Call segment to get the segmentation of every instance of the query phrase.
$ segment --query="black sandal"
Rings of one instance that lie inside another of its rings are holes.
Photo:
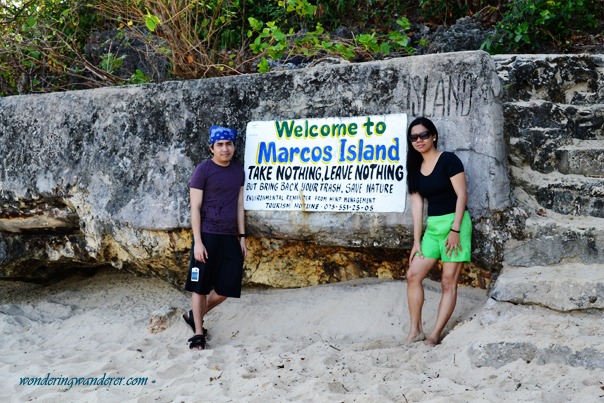
[[[183,319],[192,329],[194,333],[196,331],[195,326],[192,310],[189,310],[187,318],[186,314],[181,315]],[[207,329],[202,327],[203,335],[207,337],[208,331]]]
[[[195,335],[189,339],[188,342],[190,343],[189,346],[190,349],[197,349],[197,347],[201,347],[201,350],[204,350],[206,345],[206,341],[204,336],[202,335]]]

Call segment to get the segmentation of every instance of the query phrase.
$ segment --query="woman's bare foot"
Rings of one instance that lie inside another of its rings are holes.
[[[439,344],[440,343],[440,339],[439,338],[435,338],[429,337],[424,340],[423,339],[423,344],[429,346],[435,346]]]
[[[421,341],[425,339],[426,338],[424,333],[422,332],[418,332],[420,333],[410,333],[407,337],[405,343],[408,344]]]

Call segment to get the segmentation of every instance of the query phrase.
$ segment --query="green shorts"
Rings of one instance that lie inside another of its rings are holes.
[[[449,257],[446,253],[446,249],[445,242],[454,221],[455,213],[437,216],[429,216],[427,219],[427,227],[422,239],[421,245],[422,253],[426,258],[434,258],[439,259],[443,262],[471,262],[471,246],[472,226],[471,219],[467,210],[466,210],[462,219],[460,230],[460,239],[461,251],[453,251]]]

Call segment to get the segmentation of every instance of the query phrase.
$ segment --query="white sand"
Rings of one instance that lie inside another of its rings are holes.
[[[270,402],[274,401],[339,402],[564,402],[604,402],[604,370],[559,364],[530,362],[518,359],[498,368],[474,366],[468,352],[471,345],[502,340],[527,340],[526,324],[530,320],[546,345],[581,336],[581,330],[560,331],[546,328],[552,320],[544,308],[501,312],[488,306],[485,290],[461,288],[456,311],[447,328],[442,344],[432,348],[419,343],[403,345],[408,320],[405,282],[372,279],[293,290],[244,289],[242,298],[228,300],[209,314],[205,321],[211,335],[207,351],[190,351],[186,341],[193,333],[180,317],[165,331],[152,335],[147,328],[148,317],[159,308],[172,306],[187,309],[190,296],[157,279],[139,278],[124,272],[109,270],[89,278],[73,277],[53,285],[46,286],[0,281],[0,402],[29,401],[60,402],[76,401],[205,402]],[[19,384],[21,377],[48,377],[149,377],[144,386],[39,386]],[[438,283],[426,281],[425,330],[431,331],[440,295]],[[582,339],[585,344],[593,343],[604,325],[590,322],[590,333]]]

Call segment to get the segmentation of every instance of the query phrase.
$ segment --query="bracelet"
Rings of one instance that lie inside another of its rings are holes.
[[[452,228],[449,230],[451,231],[459,234],[461,232],[459,230],[455,230]]]
[[[239,234],[238,237],[241,238],[246,238],[246,234],[244,232],[243,234]]]

